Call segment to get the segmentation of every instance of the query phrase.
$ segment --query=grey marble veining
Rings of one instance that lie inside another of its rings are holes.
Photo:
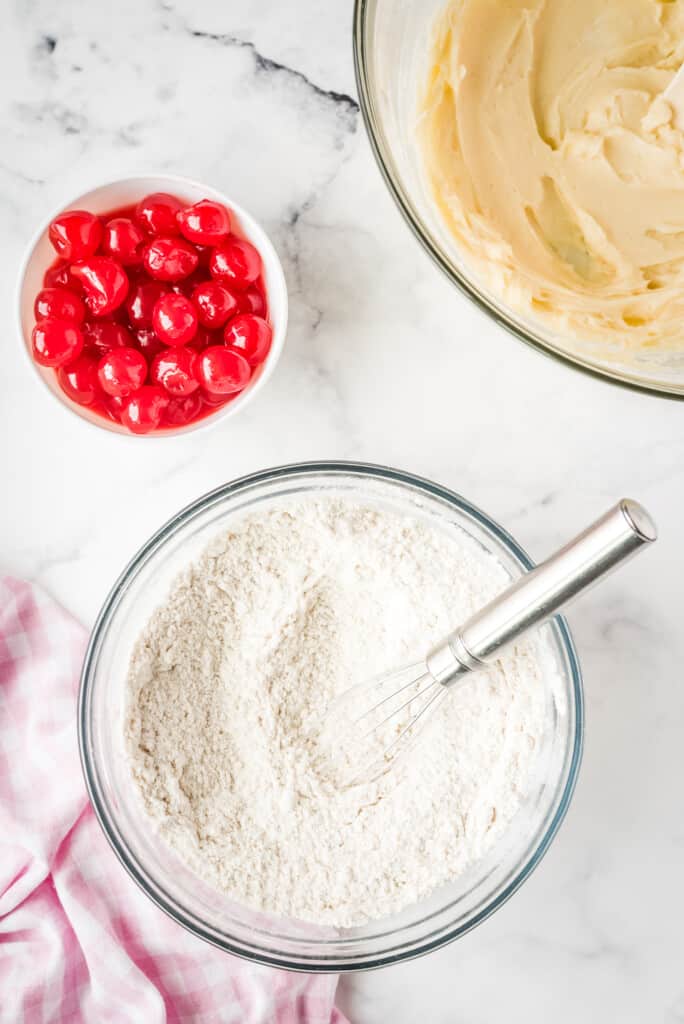
[[[569,615],[585,672],[588,726],[585,760],[574,804],[553,847],[533,877],[495,917],[460,942],[415,963],[342,981],[339,998],[355,1024],[547,1024],[660,1024],[684,1022],[682,739],[684,732],[681,511],[684,500],[683,406],[625,392],[583,377],[517,344],[455,293],[418,248],[386,193],[365,137],[352,78],[351,3],[124,0],[111,6],[79,0],[7,0],[1,37],[0,235],[3,399],[0,405],[4,499],[0,504],[0,556],[4,567],[41,582],[89,625],[119,569],[148,535],[181,506],[222,481],[265,466],[311,458],[354,458],[391,464],[431,477],[465,494],[509,528],[534,557],[541,557],[623,493],[644,500],[659,521],[662,538],[653,550],[591,595]],[[85,428],[45,398],[19,355],[12,311],[16,269],[31,232],[56,204],[99,181],[142,171],[169,170],[205,180],[235,197],[262,221],[282,255],[291,297],[291,326],[281,364],[262,396],[243,415],[199,436],[136,446]]]

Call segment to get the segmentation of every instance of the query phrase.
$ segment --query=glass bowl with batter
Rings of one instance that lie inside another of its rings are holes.
[[[356,0],[354,29],[355,61],[362,110],[375,155],[388,186],[414,233],[446,275],[482,309],[522,341],[595,375],[665,396],[684,398],[684,131],[675,111],[661,96],[684,59],[684,10],[680,4],[642,0],[610,0],[601,4],[554,0]]]
[[[126,683],[131,654],[147,621],[165,599],[180,571],[192,563],[214,537],[231,529],[243,517],[281,507],[284,502],[339,498],[421,520],[451,536],[462,531],[514,579],[533,565],[514,540],[491,519],[457,494],[411,475],[386,468],[349,463],[313,463],[268,470],[225,485],[195,502],[163,526],[136,555],[114,586],[95,624],[84,664],[79,705],[79,738],[87,788],[100,823],[118,858],[149,898],[181,925],[220,948],[258,962],[304,971],[337,972],[384,966],[426,953],[458,938],[495,912],[529,876],[553,840],[571,800],[581,757],[583,729],[582,685],[578,661],[565,621],[559,617],[543,627],[555,683],[546,682],[544,735],[522,806],[489,851],[462,874],[398,913],[351,928],[324,926],[252,909],[204,881],[158,836],[140,802],[125,755]]]

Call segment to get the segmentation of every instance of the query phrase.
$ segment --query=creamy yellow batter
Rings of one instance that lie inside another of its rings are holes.
[[[576,337],[620,347],[659,346],[684,350],[684,137],[674,110],[661,95],[684,59],[684,0],[452,0],[437,22],[429,81],[421,105],[419,135],[431,191],[466,263],[473,265],[490,288],[516,309]]]

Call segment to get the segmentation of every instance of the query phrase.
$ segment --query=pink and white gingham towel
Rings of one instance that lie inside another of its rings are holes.
[[[39,590],[14,578],[0,578],[0,1023],[9,1024],[56,1024],[60,1022],[139,1024],[190,1022],[233,1024],[346,1024],[333,1002],[337,977],[295,974],[249,964],[203,943],[170,920],[131,881],[107,844],[87,800],[78,759],[75,712],[78,676],[85,643],[84,631],[58,605]]]

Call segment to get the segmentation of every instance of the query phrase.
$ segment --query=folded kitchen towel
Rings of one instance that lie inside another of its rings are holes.
[[[85,644],[84,630],[41,590],[16,579],[0,576],[0,1023],[5,1024],[54,1024],[58,1022],[136,1024],[183,1022],[234,1024],[345,1024],[345,1018],[333,1005],[337,976],[296,974],[251,964],[211,947],[176,925],[137,888],[109,848],[86,797],[77,750],[76,707],[78,677]]]

